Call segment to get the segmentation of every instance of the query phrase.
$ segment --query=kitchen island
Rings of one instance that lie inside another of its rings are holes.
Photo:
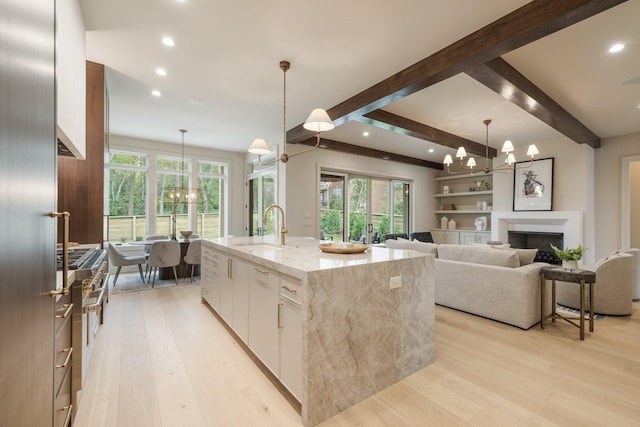
[[[286,246],[280,246],[272,236],[211,239],[202,241],[202,298],[290,392],[301,404],[302,423],[306,426],[313,426],[430,364],[434,358],[434,256],[411,251],[372,247],[360,254],[334,254],[322,252],[319,248],[320,241],[309,238],[288,237]]]

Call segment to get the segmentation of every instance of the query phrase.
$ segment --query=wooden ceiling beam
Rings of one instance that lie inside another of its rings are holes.
[[[529,3],[403,70],[329,109],[328,113],[336,126],[385,106],[392,102],[416,92],[455,75],[497,58],[513,50],[602,12],[628,0],[534,0]],[[299,124],[287,132],[287,143],[299,143],[312,135]]]
[[[384,160],[394,161],[439,170],[443,170],[443,164],[412,157],[384,151],[327,139],[321,137],[319,148],[326,149],[343,153],[359,155]],[[299,142],[299,144],[314,146],[317,141],[315,136]]]
[[[455,149],[461,146],[469,153],[485,156],[486,152],[486,145],[437,129],[401,116],[382,110],[375,110],[357,118],[357,120],[383,129],[410,136],[428,141],[440,145]],[[497,151],[494,147],[489,147],[488,152],[489,157],[493,158],[497,156]]]
[[[518,106],[560,132],[577,143],[585,143],[595,148],[600,147],[600,138],[517,70],[501,58],[497,58],[468,70],[466,74],[493,90],[507,100]]]

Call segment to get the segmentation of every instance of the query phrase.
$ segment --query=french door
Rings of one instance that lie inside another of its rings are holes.
[[[321,238],[334,240],[367,243],[377,243],[383,240],[385,234],[392,233],[409,232],[409,207],[410,183],[401,180],[354,175],[343,173],[328,173],[321,173],[320,196],[320,222]]]
[[[248,183],[249,189],[249,204],[248,233],[250,236],[259,235],[262,230],[265,234],[272,234],[274,230],[273,220],[266,222],[263,229],[262,220],[264,209],[275,202],[275,168],[250,176]]]

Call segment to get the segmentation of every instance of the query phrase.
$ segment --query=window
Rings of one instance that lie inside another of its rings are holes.
[[[219,237],[223,235],[224,215],[220,208],[224,205],[224,200],[226,192],[225,166],[219,163],[206,161],[198,161],[198,185],[203,191],[203,200],[197,207],[197,229],[201,237]]]
[[[157,154],[153,152],[140,153],[112,150],[109,156],[108,196],[109,200],[108,240],[112,242],[124,242],[144,239],[146,235],[155,234],[170,235],[173,206],[164,202],[164,188],[184,185],[192,187],[196,185],[203,190],[202,204],[197,205],[177,205],[175,210],[176,216],[176,230],[192,230],[201,237],[218,237],[226,234],[226,200],[228,180],[228,164],[223,162],[185,157],[183,166],[180,157],[173,157]]]
[[[109,180],[109,206],[108,241],[123,242],[137,239],[142,240],[146,233],[146,215],[148,179],[148,160],[147,155],[139,153],[114,152],[110,153],[109,159],[110,163]]]

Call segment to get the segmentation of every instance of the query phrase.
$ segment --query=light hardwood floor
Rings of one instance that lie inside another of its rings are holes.
[[[442,307],[436,307],[436,359],[433,364],[324,422],[321,427],[364,426],[368,427],[445,426],[640,426],[640,303],[635,302],[633,316],[607,318],[595,323],[595,331],[580,342],[578,329],[564,322],[549,326],[542,331],[537,325],[526,331]],[[239,426],[301,426],[300,416],[264,375],[201,301],[199,285],[182,284],[178,287],[112,295],[105,312],[105,323],[99,333],[94,354],[74,425],[78,427]]]

